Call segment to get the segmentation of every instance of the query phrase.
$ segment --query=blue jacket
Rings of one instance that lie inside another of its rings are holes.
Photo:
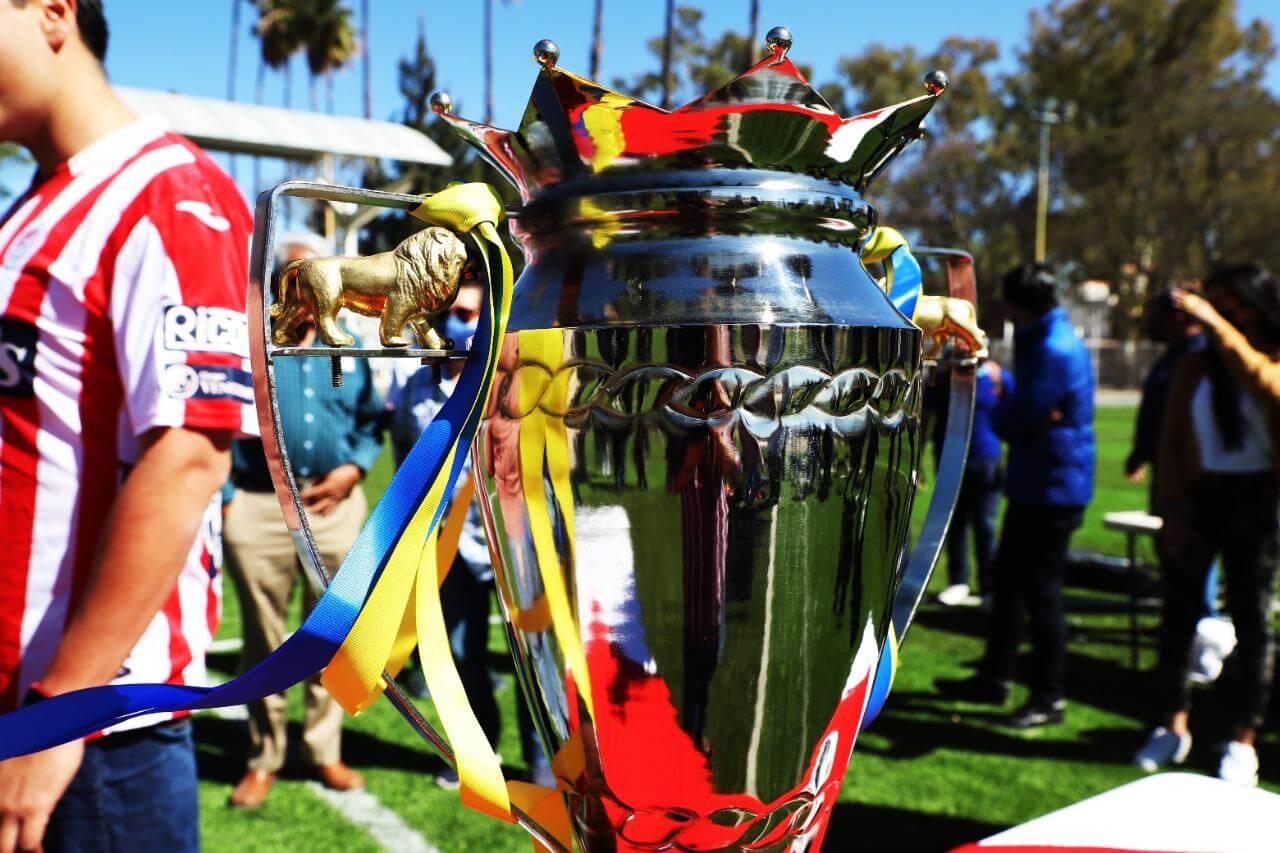
[[[1014,376],[1005,375],[1005,391],[993,414],[992,423],[996,433],[1008,444],[1006,495],[1012,500],[1058,506],[1086,506],[1093,496],[1095,463],[1094,406],[1094,376],[1089,352],[1070,325],[1066,310],[1060,307],[1052,309],[1035,322],[1016,329],[1014,335]],[[1061,414],[1061,420],[1053,421],[1055,411]]]
[[[983,461],[998,460],[1001,455],[1000,441],[992,426],[992,418],[999,399],[994,383],[986,371],[982,369],[977,376],[974,414],[968,458],[974,461]]]

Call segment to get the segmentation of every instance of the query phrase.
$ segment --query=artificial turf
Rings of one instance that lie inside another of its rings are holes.
[[[1140,675],[1129,670],[1126,617],[1113,613],[1083,612],[1070,614],[1069,709],[1065,725],[1023,735],[1001,727],[990,708],[940,702],[930,688],[935,677],[962,675],[981,652],[981,613],[972,609],[948,609],[926,603],[904,646],[895,689],[881,717],[860,737],[825,846],[827,850],[946,850],[1140,777],[1130,763],[1151,711],[1146,678],[1155,658],[1151,633],[1144,636]],[[233,812],[224,803],[243,770],[244,724],[203,715],[196,720],[200,776],[202,840],[207,850],[376,850],[373,839],[314,795],[305,782],[287,773],[263,808],[253,813]],[[459,805],[456,794],[433,785],[432,773],[443,766],[385,701],[347,722],[343,757],[367,775],[369,791],[440,850],[527,851],[530,845],[520,830],[474,815]],[[1129,445],[1133,415],[1132,407],[1098,408],[1098,492],[1072,547],[1121,554],[1124,538],[1101,527],[1104,512],[1144,507],[1145,487],[1128,484],[1120,470]],[[1198,692],[1193,725],[1197,739],[1190,763],[1192,770],[1213,772],[1212,744],[1225,735],[1222,690]],[[505,724],[499,751],[510,758],[520,755],[514,724],[514,691],[502,633],[495,626],[491,642],[493,662],[504,682],[499,693]],[[1280,792],[1280,739],[1271,725],[1259,746],[1264,786]],[[220,638],[238,635],[238,604],[228,583]],[[379,495],[391,472],[385,457],[364,484],[371,497]],[[233,655],[210,659],[217,674],[230,675],[237,665]],[[302,695],[294,690],[291,733],[296,736]],[[931,585],[935,591],[943,586],[943,570]]]

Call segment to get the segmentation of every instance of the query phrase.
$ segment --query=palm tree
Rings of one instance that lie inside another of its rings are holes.
[[[603,47],[602,36],[603,0],[595,0],[594,7],[594,14],[589,64],[589,75],[592,80],[599,80],[601,60]]]
[[[259,70],[258,103],[262,101],[261,92],[267,68],[284,72],[284,107],[289,108],[291,91],[289,69],[290,59],[303,45],[299,23],[298,3],[293,0],[257,0],[259,18],[255,29],[259,39],[261,63]]]
[[[310,74],[309,90],[312,111],[318,110],[317,85],[319,79],[342,68],[354,58],[358,48],[355,28],[352,23],[352,12],[339,0],[294,0],[298,15],[301,46],[305,53]]]
[[[759,19],[760,5],[759,0],[750,0],[749,7],[749,25],[748,29],[746,66],[751,65],[759,49],[757,42],[759,31]]]
[[[290,60],[300,47],[296,14],[293,3],[288,0],[254,0],[259,16],[254,28],[260,46],[255,95],[255,101],[259,106],[264,102],[265,86],[268,70],[284,70],[284,83],[283,105],[289,108],[291,86],[288,71]],[[253,173],[254,193],[262,189],[260,158],[255,157]]]
[[[227,84],[227,98],[230,102],[235,100],[237,63],[241,21],[241,0],[231,0],[232,11]]]

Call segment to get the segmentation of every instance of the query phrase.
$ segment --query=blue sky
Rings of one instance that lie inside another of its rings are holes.
[[[793,59],[813,65],[816,83],[833,79],[837,59],[875,42],[929,50],[950,34],[993,37],[1002,46],[1002,63],[1011,63],[1027,31],[1029,11],[1045,4],[1026,0],[923,0],[892,3],[864,0],[761,0],[761,30],[780,23],[794,31]],[[226,96],[231,0],[105,0],[112,32],[107,70],[116,83],[214,97]],[[445,88],[452,94],[460,114],[479,119],[482,113],[482,0],[372,0],[371,47],[375,117],[390,118],[400,106],[396,72],[397,61],[412,49],[421,16]],[[561,65],[586,73],[593,0],[497,0],[494,21],[495,123],[512,127],[522,111],[536,70],[529,49],[538,38],[551,37],[562,47]],[[647,52],[646,41],[662,31],[664,10],[663,0],[605,0],[603,80],[632,76],[657,64]],[[713,36],[728,28],[746,30],[748,0],[683,0],[704,10],[703,34]],[[361,81],[358,62],[335,78],[336,112],[357,115],[361,112]],[[242,36],[236,89],[239,99],[252,101],[257,67],[257,41]],[[1280,16],[1276,0],[1241,0],[1241,18],[1266,17],[1274,26]],[[299,56],[294,62],[292,105],[307,108],[306,70]],[[280,105],[283,85],[279,75],[268,75],[267,103]],[[1268,74],[1272,87],[1280,91],[1280,63],[1273,63]],[[254,14],[246,3],[241,24],[246,33]],[[16,177],[11,171],[0,178],[11,186]]]
[[[784,23],[796,37],[792,57],[813,66],[817,83],[833,78],[837,57],[857,52],[869,43],[910,44],[928,50],[953,33],[995,38],[1008,62],[1027,32],[1029,11],[1045,3],[1022,0],[921,0],[893,3],[864,0],[761,0],[761,29]],[[117,83],[219,97],[225,95],[231,0],[186,0],[159,4],[153,0],[106,0],[113,34],[108,69]],[[399,106],[395,63],[412,48],[421,15],[443,82],[465,114],[479,119],[482,108],[482,0],[372,0],[371,46],[375,117],[388,117]],[[562,47],[561,65],[585,73],[588,63],[592,0],[497,0],[494,18],[495,44],[495,120],[506,127],[518,121],[535,71],[529,48],[540,37],[551,37]],[[628,77],[654,66],[644,43],[663,29],[663,0],[605,0],[603,78]],[[712,36],[727,28],[746,29],[748,0],[684,1],[705,10],[704,33]],[[338,75],[335,85],[337,112],[358,114],[361,108],[359,66]],[[256,70],[256,41],[243,37],[236,94],[252,100]],[[1280,5],[1273,0],[1241,0],[1241,17],[1280,17]],[[306,73],[299,57],[293,75],[293,106],[307,106]],[[280,103],[282,84],[276,76],[267,83],[268,102]],[[1275,62],[1269,72],[1272,85],[1280,90],[1280,70]],[[252,16],[246,6],[244,28]]]

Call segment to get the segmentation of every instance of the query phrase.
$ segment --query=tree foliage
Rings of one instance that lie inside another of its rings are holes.
[[[408,192],[423,193],[437,190],[454,181],[483,181],[495,186],[509,205],[519,201],[515,191],[494,175],[463,139],[435,116],[429,104],[431,94],[439,88],[435,62],[429,53],[425,28],[421,24],[413,52],[398,62],[398,78],[402,104],[399,121],[424,133],[454,159],[451,166],[433,166],[422,164],[404,164],[388,172],[380,168],[373,169],[366,175],[366,183],[373,187],[384,186],[399,178],[410,178]],[[370,224],[363,236],[361,248],[364,252],[380,251],[391,248],[419,227],[406,216],[387,215]],[[465,113],[465,107],[456,105],[458,112]]]
[[[1260,20],[1241,24],[1235,0],[1054,0],[1032,14],[1027,42],[1005,59],[992,40],[958,35],[945,39],[932,51],[878,44],[839,60],[835,80],[819,81],[819,91],[846,117],[917,96],[925,73],[936,67],[948,72],[952,84],[930,117],[924,142],[909,149],[867,192],[884,222],[902,229],[917,242],[966,248],[976,257],[987,325],[999,318],[994,283],[1005,269],[1031,256],[1035,231],[1038,110],[1052,97],[1067,118],[1052,129],[1049,259],[1059,263],[1074,281],[1100,277],[1120,296],[1113,320],[1121,333],[1136,333],[1140,305],[1152,290],[1170,281],[1200,278],[1215,264],[1254,258],[1280,272],[1280,241],[1272,236],[1280,215],[1280,102],[1263,80],[1276,51],[1270,28]],[[736,31],[708,37],[700,10],[683,5],[675,11],[672,50],[673,101],[679,104],[712,90],[739,73],[764,50]],[[434,83],[434,68],[422,39],[415,54],[400,65],[406,123],[421,127],[461,162],[448,174],[490,178],[454,137],[428,118],[426,102]],[[613,84],[627,93],[656,102],[661,93],[662,36],[649,40],[654,70]],[[420,169],[424,185],[438,185],[445,177]]]
[[[1271,236],[1280,217],[1280,101],[1264,84],[1265,69],[1276,53],[1271,29],[1261,20],[1240,24],[1236,0],[1055,0],[1031,13],[1029,39],[1002,73],[998,45],[989,39],[952,35],[931,51],[877,44],[838,61],[836,80],[822,81],[819,89],[837,111],[849,116],[914,97],[927,70],[947,70],[953,84],[929,118],[928,135],[882,175],[867,193],[883,219],[926,243],[962,246],[975,254],[989,318],[997,307],[991,282],[1005,269],[1033,254],[1038,127],[1033,116],[1050,97],[1063,107],[1068,119],[1052,128],[1049,254],[1076,281],[1097,277],[1110,282],[1119,298],[1115,319],[1118,331],[1136,333],[1142,301],[1166,282],[1201,278],[1216,264],[1252,258],[1280,271],[1280,243]],[[685,100],[710,90],[742,70],[751,49],[737,32],[706,38],[697,9],[678,8],[673,60],[677,92]],[[629,93],[651,98],[662,88],[658,71],[616,84]],[[655,60],[662,54],[660,37],[649,44]]]

